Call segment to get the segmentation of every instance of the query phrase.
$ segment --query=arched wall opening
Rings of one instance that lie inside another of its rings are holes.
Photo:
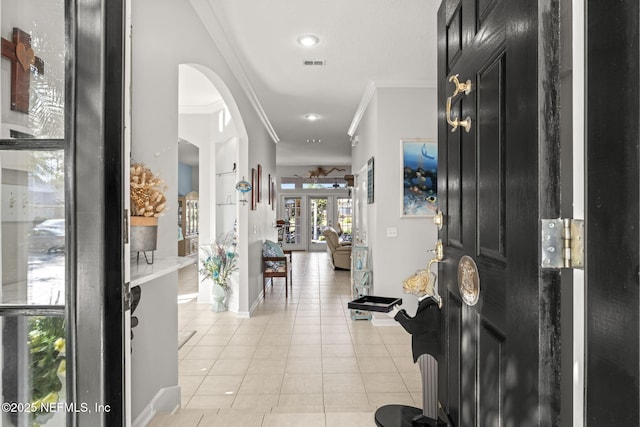
[[[241,195],[235,191],[235,184],[244,178],[239,171],[247,169],[248,138],[246,129],[235,100],[224,81],[212,70],[199,64],[179,64],[179,117],[178,132],[179,138],[198,147],[199,217],[199,246],[212,244],[221,235],[227,233],[236,233],[239,257],[239,270],[232,275],[231,284],[232,289],[228,310],[238,313],[247,311],[248,301],[248,217],[245,206],[240,203]],[[199,277],[198,303],[210,303],[211,283]]]

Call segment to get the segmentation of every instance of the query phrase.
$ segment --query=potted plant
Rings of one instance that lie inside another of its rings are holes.
[[[205,246],[201,247],[201,256],[200,254],[201,267],[199,271],[203,278],[202,280],[211,279],[213,283],[212,286],[212,311],[226,311],[230,288],[229,280],[232,273],[238,269],[238,259],[237,246],[233,232],[222,234],[210,247]]]
[[[139,252],[152,251],[156,250],[157,240],[157,232],[158,218],[164,214],[166,207],[167,200],[165,194],[166,187],[161,179],[142,163],[134,163],[130,169],[130,183],[131,217],[130,221],[131,229],[130,250],[133,252]]]

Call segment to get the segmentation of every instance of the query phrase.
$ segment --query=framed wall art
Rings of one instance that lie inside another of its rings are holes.
[[[374,157],[371,157],[367,163],[367,203],[370,204],[374,203]]]
[[[257,176],[255,167],[254,169],[253,167],[251,170],[251,210],[255,210],[256,208],[256,199],[257,195],[256,182],[256,176]]]
[[[257,183],[256,181],[257,189],[257,193],[256,203],[257,203],[261,202],[262,198],[261,191],[262,193],[262,168],[260,164],[258,164],[257,167]]]
[[[276,198],[275,185],[275,181],[272,177],[271,179],[270,185],[271,191],[270,193],[272,210],[275,210]]]
[[[437,185],[437,166],[438,162],[437,149],[437,143],[435,139],[415,138],[411,139],[400,139],[400,149],[402,185],[401,217],[427,217],[435,215],[438,208]]]

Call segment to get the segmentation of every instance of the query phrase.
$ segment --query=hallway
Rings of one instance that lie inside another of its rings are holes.
[[[350,296],[349,271],[332,271],[325,252],[293,252],[293,291],[286,300],[282,280],[276,280],[274,288],[268,288],[266,298],[255,311],[250,319],[237,319],[233,313],[212,313],[208,304],[197,304],[197,266],[190,265],[179,271],[179,331],[196,331],[179,352],[179,380],[182,391],[182,408],[173,415],[159,413],[149,426],[201,427],[206,426],[309,426],[353,427],[374,425],[374,413],[377,407],[392,403],[420,406],[421,399],[419,370],[411,358],[410,335],[399,327],[373,327],[368,320],[351,321],[347,307]]]

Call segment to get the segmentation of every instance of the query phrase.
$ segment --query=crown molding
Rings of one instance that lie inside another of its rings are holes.
[[[274,143],[278,143],[279,139],[258,99],[253,88],[248,79],[246,74],[216,15],[211,4],[208,0],[190,0],[191,4],[207,31],[210,35],[220,51],[225,61],[238,81],[240,85],[266,129]]]
[[[378,89],[383,88],[437,88],[437,81],[415,80],[409,80],[407,81],[369,81],[351,123],[347,133],[352,138],[353,138],[362,119],[373,97]]]

